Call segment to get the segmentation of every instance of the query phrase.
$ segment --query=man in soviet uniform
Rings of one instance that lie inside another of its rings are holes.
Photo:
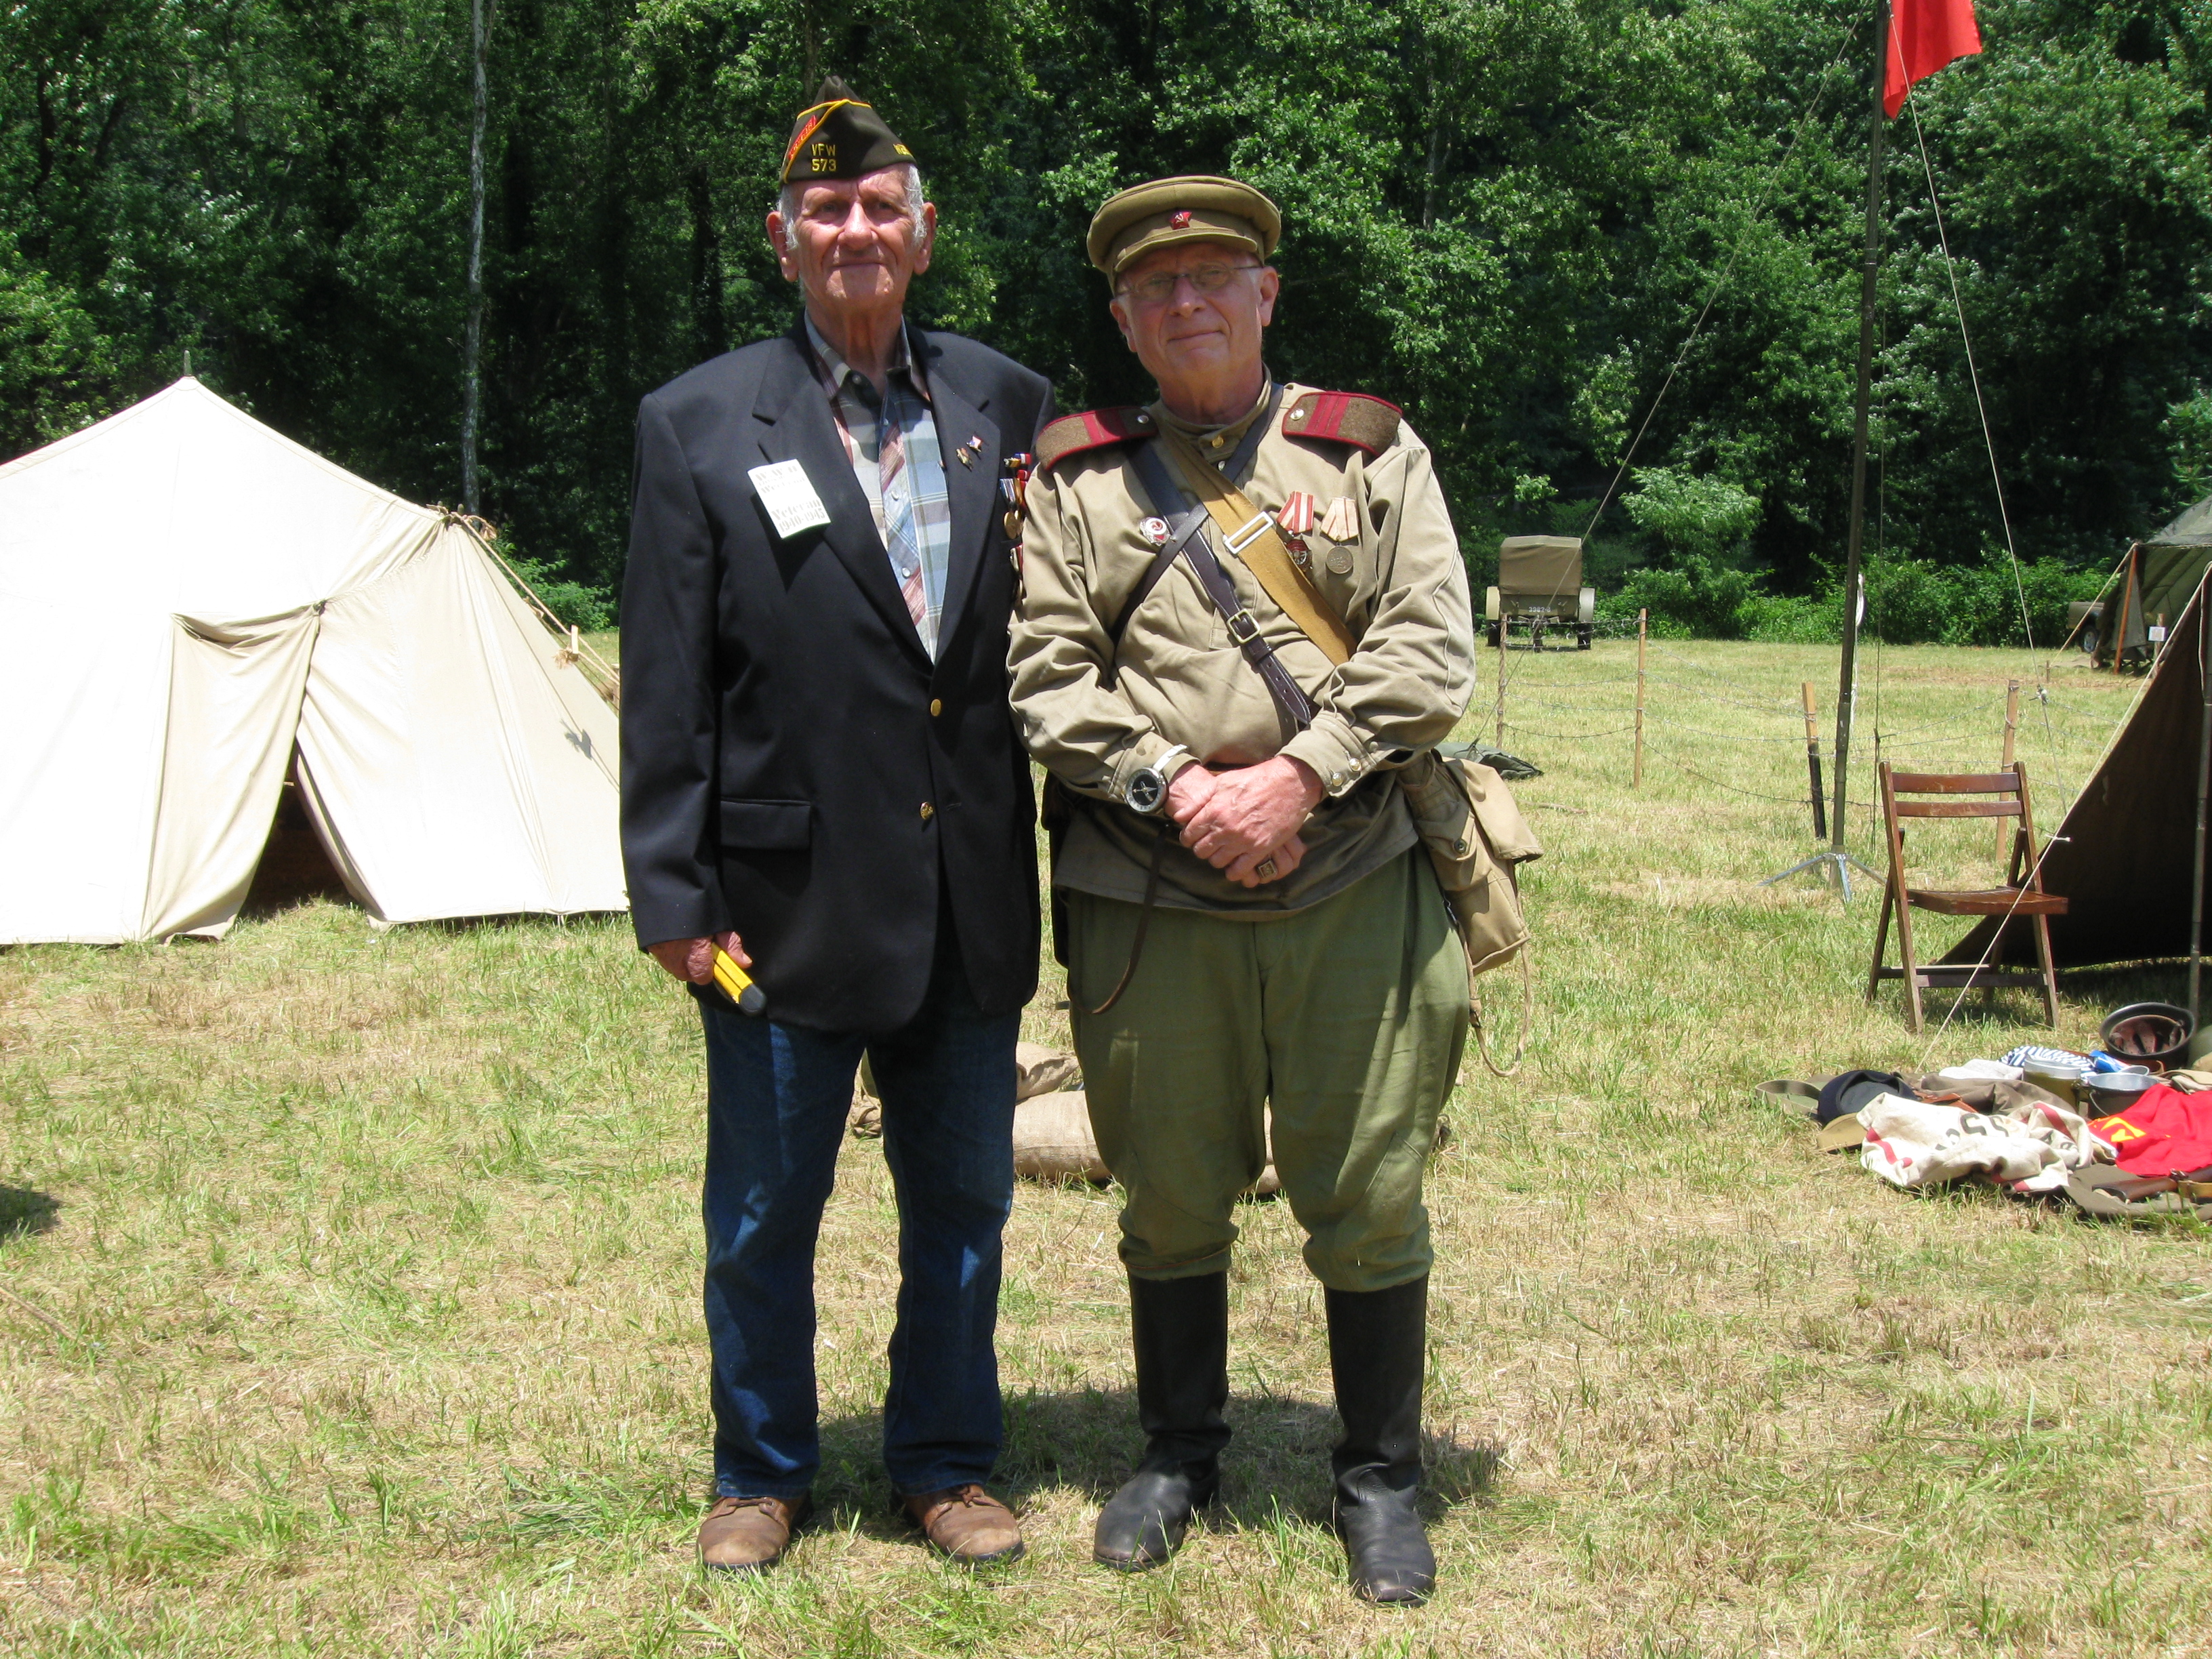
[[[1113,286],[1112,315],[1162,393],[1146,408],[1090,410],[1046,428],[1025,489],[1021,594],[1011,651],[1014,703],[1025,741],[1066,803],[1054,872],[1076,1042],[1102,1154],[1126,1189],[1121,1254],[1129,1274],[1144,1462],[1097,1518],[1095,1559],[1127,1571],[1164,1561],[1217,1487],[1225,1426],[1227,1288],[1235,1202],[1262,1171],[1270,1106],[1274,1162],[1324,1291],[1343,1440],[1334,1454],[1334,1513],[1358,1590],[1378,1601],[1421,1601],[1433,1587],[1434,1560],[1415,1510],[1430,1245],[1420,1178],[1468,1030],[1467,962],[1393,772],[1449,736],[1471,691],[1472,621],[1464,566],[1427,450],[1385,402],[1274,381],[1261,354],[1277,293],[1278,210],[1261,192],[1228,179],[1158,179],[1113,197],[1094,218],[1087,250]],[[1261,514],[1356,647],[1336,665],[1237,554],[1245,535],[1207,525],[1208,554],[1190,548],[1193,467],[1213,467]]]

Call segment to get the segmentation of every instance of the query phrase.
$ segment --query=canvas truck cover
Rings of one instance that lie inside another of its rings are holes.
[[[1501,599],[1510,605],[1516,601],[1537,605],[1553,604],[1573,606],[1582,585],[1582,541],[1577,538],[1528,536],[1504,538],[1500,546],[1498,585]]]

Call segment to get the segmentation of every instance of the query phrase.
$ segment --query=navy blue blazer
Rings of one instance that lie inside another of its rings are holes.
[[[951,544],[937,660],[923,649],[807,355],[803,327],[713,359],[644,398],[637,420],[631,538],[622,607],[622,823],[629,898],[640,945],[734,929],[742,936],[773,1019],[823,1031],[888,1032],[912,1018],[928,985],[943,901],[974,995],[988,1013],[1017,1011],[1035,993],[1038,954],[1038,896],[1030,772],[1009,709],[1006,657],[1016,579],[1000,479],[1054,411],[1047,380],[978,343],[946,332],[908,331],[929,389],[950,490]],[[827,526],[780,538],[748,476],[754,467],[797,459],[832,519]],[[955,452],[979,438],[972,465]]]

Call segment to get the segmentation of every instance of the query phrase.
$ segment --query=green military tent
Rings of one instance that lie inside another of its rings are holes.
[[[2054,960],[2060,967],[2183,957],[2191,945],[2190,908],[2198,851],[2197,821],[2200,765],[2206,733],[2206,568],[2212,562],[2212,501],[2192,508],[2142,550],[2158,550],[2161,562],[2147,561],[2142,592],[2153,616],[2179,614],[2129,714],[2056,831],[2043,865],[2045,887],[2070,900],[2069,913],[2049,922]],[[1978,963],[1990,946],[1996,924],[1984,921],[1945,957],[1946,963]],[[2033,933],[2026,925],[2007,930],[1996,962],[2029,965],[2034,959]],[[2178,556],[2193,546],[2193,564]]]
[[[2116,641],[2124,653],[2148,652],[2153,628],[2177,618],[2212,563],[2212,496],[2187,509],[2166,527],[2129,548],[2099,602],[2075,607],[2075,636],[2103,662],[2107,662]]]

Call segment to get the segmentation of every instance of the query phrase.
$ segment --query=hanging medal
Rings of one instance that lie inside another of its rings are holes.
[[[1315,498],[1310,492],[1292,491],[1276,516],[1275,520],[1285,549],[1301,570],[1310,567],[1310,555],[1304,538],[1314,530],[1316,511]]]

